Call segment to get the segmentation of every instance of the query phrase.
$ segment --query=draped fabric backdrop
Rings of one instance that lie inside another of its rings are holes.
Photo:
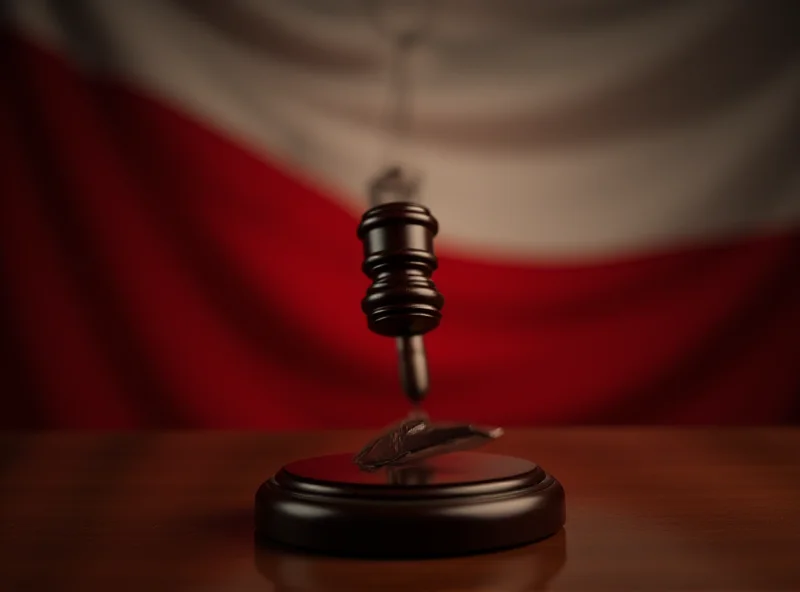
[[[4,2],[0,245],[2,254],[2,427],[173,427],[270,428],[378,426],[405,413],[392,341],[369,333],[359,304],[366,288],[355,225],[366,206],[365,183],[383,164],[389,142],[380,123],[387,101],[390,42],[378,25],[398,15],[391,2],[303,0],[74,0],[20,0]],[[800,419],[800,176],[797,133],[800,121],[800,37],[795,2],[736,0],[435,0],[424,41],[413,55],[414,131],[394,154],[423,177],[421,197],[440,221],[438,286],[446,298],[442,326],[427,338],[432,384],[427,409],[436,417],[519,425],[607,423],[780,423]]]

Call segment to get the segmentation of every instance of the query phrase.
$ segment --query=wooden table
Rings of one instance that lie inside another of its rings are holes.
[[[493,590],[509,592],[528,590],[711,590],[800,591],[800,430],[778,429],[720,430],[566,429],[511,432],[488,450],[531,458],[556,475],[567,490],[568,520],[566,531],[534,546],[486,556],[418,562],[360,561],[293,555],[255,546],[252,534],[252,498],[257,485],[284,462],[303,456],[356,449],[368,435],[363,433],[275,434],[238,433],[42,434],[0,436],[0,591],[118,590],[227,591]]]

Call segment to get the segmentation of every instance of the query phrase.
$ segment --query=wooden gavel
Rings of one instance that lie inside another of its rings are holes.
[[[438,265],[433,246],[433,239],[438,231],[438,222],[426,207],[413,202],[390,202],[373,207],[364,214],[358,229],[358,236],[363,243],[364,255],[362,270],[373,282],[362,301],[362,309],[367,317],[368,328],[376,334],[397,339],[401,383],[407,396],[415,403],[421,401],[427,393],[429,384],[426,355],[422,336],[439,326],[444,299],[431,278]]]

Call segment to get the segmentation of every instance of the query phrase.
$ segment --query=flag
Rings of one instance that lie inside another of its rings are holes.
[[[800,60],[792,2],[504,2],[440,0],[424,15],[424,33],[409,56],[411,132],[399,141],[383,125],[391,99],[392,19],[402,14],[390,3],[296,1],[228,2],[18,0],[5,7],[2,159],[3,389],[5,427],[192,427],[277,429],[382,426],[408,411],[398,380],[394,343],[369,332],[359,303],[369,285],[355,228],[367,207],[366,184],[392,158],[420,175],[420,199],[438,219],[436,284],[445,298],[442,325],[426,337],[432,385],[425,407],[436,418],[473,420],[504,426],[582,424],[790,423],[800,417],[800,198],[797,131],[800,112]]]

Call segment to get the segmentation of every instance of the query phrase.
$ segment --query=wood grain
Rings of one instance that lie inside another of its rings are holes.
[[[0,590],[145,590],[238,591],[369,590],[504,591],[545,590],[800,591],[800,429],[679,430],[615,429],[515,430],[491,446],[490,451],[530,458],[557,476],[567,490],[567,530],[538,545],[487,556],[419,562],[357,561],[288,554],[254,545],[252,534],[252,505],[255,488],[285,462],[311,455],[356,450],[369,434],[352,432],[301,434],[213,433],[82,434],[72,433],[0,435]]]

